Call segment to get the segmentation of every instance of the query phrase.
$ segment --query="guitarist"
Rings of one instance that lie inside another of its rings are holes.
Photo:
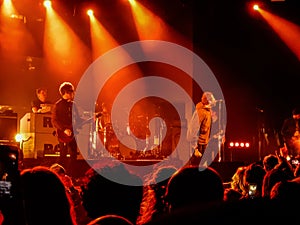
[[[57,131],[57,137],[59,142],[60,152],[60,163],[72,174],[72,168],[74,163],[77,159],[77,145],[76,140],[74,137],[74,131],[72,127],[72,122],[81,123],[84,121],[80,116],[75,104],[73,100],[74,98],[74,87],[72,83],[68,82],[63,82],[59,88],[59,92],[61,97],[54,105],[52,113],[52,122]],[[67,161],[67,155],[68,151],[70,154],[70,161]],[[74,114],[72,115],[73,111],[72,107],[75,107]]]
[[[292,117],[285,119],[282,126],[281,130],[281,134],[283,138],[284,144],[286,145],[288,152],[288,154],[294,158],[298,158],[300,154],[300,107],[298,107],[293,109],[292,113]]]

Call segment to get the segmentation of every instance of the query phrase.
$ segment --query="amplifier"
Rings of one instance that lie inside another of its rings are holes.
[[[45,154],[58,154],[58,142],[57,137],[52,135],[53,134],[41,133],[22,133],[26,142],[23,142],[21,147],[23,151],[23,157],[26,158],[39,158],[44,157]]]
[[[38,158],[42,157],[46,154],[57,154],[58,142],[57,137],[52,134],[56,130],[53,125],[51,121],[51,114],[49,113],[35,114],[37,113],[26,113],[20,120],[20,133],[22,134],[25,141],[23,142],[21,147],[23,151],[24,158]]]
[[[51,114],[47,113],[43,114],[31,113],[26,113],[20,120],[20,133],[32,133],[30,132],[39,133],[45,133],[52,134],[55,129],[51,121]]]

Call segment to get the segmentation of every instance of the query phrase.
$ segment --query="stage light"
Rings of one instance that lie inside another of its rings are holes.
[[[137,5],[136,4],[135,0],[128,0],[131,5],[133,6]]]
[[[4,0],[1,6],[1,13],[6,16],[9,16],[15,13],[16,13],[16,11],[13,4],[11,0]]]
[[[259,5],[255,4],[254,6],[253,4],[253,9],[257,11],[259,10]]]
[[[44,7],[49,8],[50,8],[52,4],[51,0],[45,0],[43,3]]]
[[[234,148],[245,149],[250,147],[250,143],[249,142],[239,141],[231,141],[228,143],[228,147],[230,148]]]
[[[87,15],[92,16],[94,15],[92,14],[94,14],[92,9],[88,9],[90,10],[87,10]]]
[[[21,142],[23,139],[23,135],[21,134],[17,134],[15,137],[16,142]]]

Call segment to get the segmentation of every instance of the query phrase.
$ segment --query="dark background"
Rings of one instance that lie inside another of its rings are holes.
[[[292,109],[300,103],[299,84],[300,67],[299,60],[290,50],[257,12],[251,10],[250,5],[254,1],[237,0],[142,0],[140,2],[162,18],[167,24],[192,41],[194,50],[207,64],[217,77],[225,98],[227,113],[227,126],[226,135],[228,140],[239,138],[249,140],[257,139],[259,128],[263,127],[268,134],[272,135],[279,130],[284,118],[291,116]],[[49,91],[49,98],[55,101],[58,97],[58,85],[67,79],[75,84],[79,81],[80,77],[71,74],[63,76],[51,73],[44,69],[42,45],[43,41],[44,9],[41,1],[31,0],[23,0],[15,3],[20,14],[26,16],[26,22],[23,26],[31,32],[31,38],[25,37],[22,43],[23,52],[16,50],[13,55],[7,54],[9,45],[15,45],[2,39],[0,53],[0,105],[12,106],[14,110],[21,116],[26,112],[30,111],[30,102],[34,97],[36,87],[45,86]],[[105,26],[121,45],[136,40],[136,35],[128,7],[118,0],[87,1],[83,0],[61,0],[53,1],[54,8],[56,1],[64,7],[56,8],[78,36],[89,46],[90,45],[88,19],[82,9],[91,4],[102,9],[100,19],[106,21]],[[300,8],[297,0],[287,0],[283,2],[273,2],[265,0],[260,1],[266,9],[299,25],[300,21]],[[195,102],[199,100],[199,96],[194,95]],[[17,50],[19,46],[15,46]]]

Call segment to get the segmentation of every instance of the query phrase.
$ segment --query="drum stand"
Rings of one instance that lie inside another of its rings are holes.
[[[95,129],[91,129],[90,134],[90,142],[89,159],[99,159],[99,157],[102,157],[107,155],[107,148],[108,142],[107,127],[104,127],[102,131],[100,128],[99,123],[100,122],[98,117],[96,120],[96,122]],[[104,135],[100,139],[101,142],[103,137],[103,145],[99,144],[98,142],[99,136],[98,138],[99,133],[101,133]]]

